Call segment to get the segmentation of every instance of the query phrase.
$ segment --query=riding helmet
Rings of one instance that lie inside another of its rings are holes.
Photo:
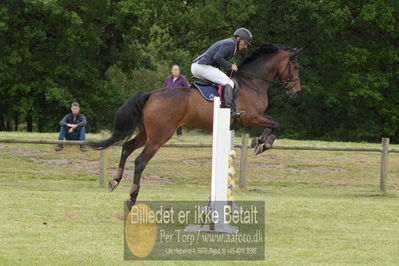
[[[245,40],[250,44],[251,44],[252,40],[253,39],[252,34],[248,29],[244,28],[240,28],[236,30],[233,35],[235,37],[240,37]]]

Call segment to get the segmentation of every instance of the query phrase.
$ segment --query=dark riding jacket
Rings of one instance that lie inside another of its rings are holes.
[[[192,61],[193,63],[197,62],[201,64],[211,65],[215,67],[222,67],[226,70],[230,70],[232,65],[233,64],[228,61],[234,56],[237,46],[235,38],[230,38],[222,40],[215,43],[204,53],[196,58]]]

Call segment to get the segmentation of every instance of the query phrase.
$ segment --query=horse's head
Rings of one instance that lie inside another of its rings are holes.
[[[301,52],[302,48],[300,49],[293,48],[293,49],[283,51],[285,52],[284,58],[278,66],[277,75],[280,80],[283,87],[287,90],[286,92],[290,97],[294,97],[300,92],[301,88],[299,74],[298,64],[297,59],[297,55]]]
[[[301,89],[298,66],[297,56],[301,51],[301,49],[292,48],[276,44],[265,43],[261,45],[241,62],[239,73],[246,78],[262,80],[267,83],[278,84],[272,80],[277,77],[280,79],[280,84],[288,91],[286,92],[290,97],[294,97]]]

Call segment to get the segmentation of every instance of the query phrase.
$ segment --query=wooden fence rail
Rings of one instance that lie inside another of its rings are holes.
[[[299,150],[322,151],[340,151],[373,152],[381,152],[380,173],[380,190],[382,193],[386,193],[386,183],[388,175],[388,154],[392,152],[399,153],[399,148],[389,148],[389,138],[382,138],[382,147],[357,147],[335,146],[312,146],[290,145],[274,145],[272,149],[285,150]],[[245,179],[247,170],[248,152],[248,148],[252,148],[248,142],[248,134],[242,134],[241,143],[235,143],[234,148],[240,148],[241,152],[240,157],[240,165],[239,186],[241,188],[245,187]],[[0,143],[32,144],[57,144],[80,145],[87,144],[87,141],[49,140],[31,139],[16,139],[0,138]],[[207,148],[212,147],[212,143],[167,143],[162,146],[165,147],[188,147]],[[100,164],[99,183],[103,184],[106,175],[105,160],[105,150],[100,150]],[[105,136],[104,131],[101,135],[103,139]]]

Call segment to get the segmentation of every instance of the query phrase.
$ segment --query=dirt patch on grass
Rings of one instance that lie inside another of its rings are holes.
[[[196,160],[185,160],[183,161],[186,165],[190,165],[195,166],[199,165],[199,162]]]
[[[202,158],[204,159],[190,160],[192,159],[184,160],[183,159],[183,163],[187,165],[194,166],[211,166],[212,164],[212,160],[207,158]]]
[[[349,155],[350,157],[355,158],[371,158],[369,157],[374,155],[370,153],[369,153],[353,153]]]
[[[143,175],[141,179],[142,182],[147,183],[166,184],[170,184],[175,183],[170,180],[170,179],[163,177],[155,175]],[[123,176],[123,181],[127,181],[131,182],[133,181],[134,171],[132,170],[127,170],[125,169]],[[109,169],[108,172],[112,175],[114,176],[116,173],[117,169]]]
[[[279,156],[276,154],[265,154],[261,155],[261,157],[266,159],[275,160],[279,159]]]
[[[47,160],[43,160],[42,162],[49,165],[68,165],[73,164],[73,161],[68,159],[45,159]]]
[[[356,194],[353,196],[364,197],[381,197],[385,195],[380,194]]]
[[[251,168],[284,168],[284,166],[280,164],[276,164],[260,163],[248,162],[248,167]]]
[[[315,166],[317,167],[312,167],[308,169],[310,170],[322,172],[339,172],[344,171],[344,169],[339,167],[329,166]]]
[[[370,194],[365,193],[363,194],[354,194],[355,197],[361,197],[372,198],[376,197],[389,198],[399,198],[399,195],[386,195],[379,193],[372,193],[374,194],[370,193]]]
[[[131,180],[133,179],[134,171],[132,170],[126,170],[125,168],[123,176],[123,180]],[[117,171],[117,169],[113,168],[112,169],[108,169],[108,173],[113,176],[115,176],[115,175]]]
[[[295,167],[289,166],[282,164],[278,164],[272,163],[274,164],[262,163],[257,163],[249,162],[248,165],[249,168],[261,168],[276,169],[280,169],[290,171],[307,171],[328,172],[338,172],[345,171],[345,169],[339,167],[331,166],[321,166],[323,165],[310,167],[308,166],[301,166]]]
[[[39,157],[34,157],[41,155],[48,155],[49,153],[41,150],[26,148],[14,148],[12,149],[5,146],[0,146],[0,150],[3,150],[12,154],[19,155],[27,156],[30,161],[37,162],[43,164],[54,166],[65,166],[72,167],[78,169],[89,169],[91,170],[99,168],[99,161],[78,160],[74,160],[61,158],[47,159],[42,159]]]
[[[248,192],[253,193],[265,193],[265,192],[259,189],[248,189]]]
[[[153,183],[162,184],[169,184],[173,183],[170,179],[154,175],[151,175],[147,176],[145,174],[142,178],[143,182]]]
[[[15,149],[10,149],[9,152],[16,155],[23,155],[27,156],[36,155],[45,155],[49,153],[39,150],[35,149],[23,148],[17,148]]]
[[[95,161],[81,160],[74,160],[58,158],[56,159],[50,159],[40,160],[40,162],[48,165],[65,167],[66,166],[77,169],[94,170],[98,170],[99,166],[99,162]]]

